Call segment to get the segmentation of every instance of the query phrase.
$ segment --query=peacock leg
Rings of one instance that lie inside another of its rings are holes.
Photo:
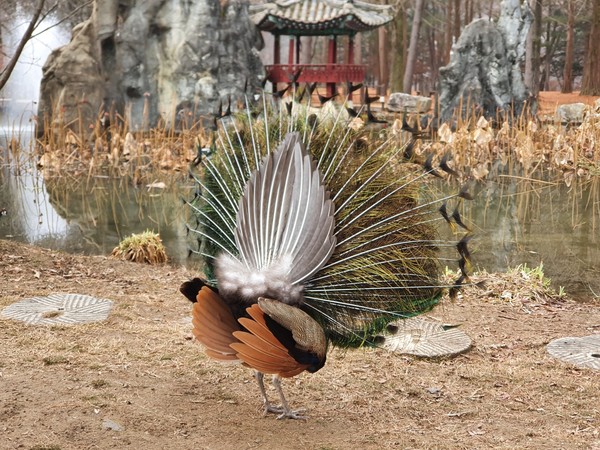
[[[306,410],[302,409],[296,410],[291,410],[286,400],[282,390],[281,383],[281,379],[278,375],[274,375],[272,381],[280,397],[281,403],[281,407],[282,413],[276,418],[279,419],[285,418],[296,419],[306,419],[306,417],[300,414]]]
[[[266,394],[264,383],[264,373],[257,371],[255,373],[255,377],[258,383],[259,389],[263,398],[264,411],[264,415],[269,413],[282,414],[285,410],[281,407],[275,406],[271,404]]]

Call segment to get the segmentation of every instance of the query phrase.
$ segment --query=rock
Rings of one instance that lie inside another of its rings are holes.
[[[587,108],[584,103],[572,103],[570,104],[564,104],[557,107],[556,113],[556,117],[563,123],[579,123],[583,122],[585,113]]]
[[[102,429],[107,430],[119,432],[123,431],[123,427],[119,424],[109,419],[105,419],[102,423]]]
[[[440,68],[440,84],[439,93],[440,117],[442,121],[448,121],[457,113],[465,117],[471,114],[473,108],[488,118],[496,118],[499,111],[510,117],[518,117],[530,98],[523,80],[520,65],[525,52],[525,39],[532,21],[532,17],[526,1],[522,10],[520,0],[502,0],[501,5],[501,14],[497,24],[487,19],[477,19],[465,27],[460,37],[452,47],[450,61],[447,66]]]
[[[51,53],[43,67],[43,77],[40,89],[40,100],[38,110],[38,132],[42,133],[46,124],[50,125],[56,132],[66,124],[71,123],[79,123],[79,118],[87,126],[95,123],[103,98],[101,69],[96,57],[94,27],[92,21],[88,20],[73,29],[71,41],[68,45],[55,50]]]
[[[171,128],[181,126],[215,112],[220,101],[226,101],[227,97],[241,94],[246,82],[257,89],[265,74],[256,49],[263,44],[259,33],[249,17],[247,2],[210,0],[180,1],[142,1],[95,0],[91,18],[74,28],[71,42],[52,53],[44,65],[40,99],[38,134],[43,132],[46,121],[53,120],[56,125],[74,124],[78,132],[81,125],[85,129],[94,124],[102,111],[117,112],[126,119],[130,130],[148,129],[161,121]]]
[[[416,96],[404,93],[391,93],[386,106],[389,111],[399,112],[420,113],[427,113],[431,108],[432,101],[430,97]]]

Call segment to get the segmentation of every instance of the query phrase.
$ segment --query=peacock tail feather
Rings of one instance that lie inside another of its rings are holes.
[[[303,309],[322,325],[332,343],[339,346],[359,346],[372,343],[390,321],[417,315],[428,311],[438,303],[444,293],[458,286],[444,284],[440,279],[443,263],[441,249],[457,245],[438,236],[438,226],[449,219],[438,212],[441,204],[445,209],[448,201],[461,202],[459,194],[434,199],[426,179],[431,176],[419,165],[403,162],[404,147],[392,133],[364,128],[356,130],[349,126],[348,117],[332,107],[328,115],[296,102],[286,109],[270,103],[264,95],[259,102],[252,106],[246,98],[246,109],[240,113],[220,118],[215,132],[213,154],[202,159],[192,174],[200,194],[188,202],[197,220],[197,226],[190,229],[200,245],[194,252],[202,256],[207,277],[215,283],[214,261],[217,255],[224,252],[238,257],[234,235],[239,204],[246,183],[268,153],[274,151],[288,132],[295,131],[300,133],[305,146],[314,159],[335,206],[335,248],[328,262],[305,283]]]

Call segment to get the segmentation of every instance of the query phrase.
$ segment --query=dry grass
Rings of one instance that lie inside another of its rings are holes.
[[[431,314],[447,323],[459,323],[474,341],[474,349],[453,359],[423,360],[374,349],[331,352],[325,368],[313,375],[304,374],[284,384],[291,404],[308,408],[309,421],[279,421],[261,416],[258,392],[250,372],[241,366],[228,366],[206,359],[190,334],[189,305],[176,290],[180,283],[194,274],[185,268],[147,266],[101,257],[73,256],[0,240],[0,278],[5,281],[0,299],[0,308],[26,297],[57,292],[80,293],[115,300],[115,306],[107,322],[67,327],[28,327],[12,320],[0,320],[0,433],[3,437],[2,448],[104,449],[271,448],[309,449],[384,448],[600,448],[600,372],[566,365],[547,356],[545,345],[554,338],[570,335],[580,336],[600,332],[600,305],[591,299],[589,304],[577,304],[553,293],[539,276],[521,269],[512,274],[485,274],[487,289],[467,288],[456,303],[446,302]],[[123,427],[123,431],[104,430],[103,421],[111,420]]]
[[[113,249],[112,256],[123,260],[142,263],[153,264],[161,264],[167,262],[167,256],[166,251],[159,234],[148,230],[142,233],[130,235],[121,241],[118,246]]]
[[[558,123],[552,123],[553,112],[559,104],[582,102],[592,107],[595,97],[581,97],[576,94],[542,93],[540,95],[540,112],[537,118],[513,118],[511,125],[501,122],[493,128],[488,122],[478,122],[479,117],[475,116],[459,123],[457,131],[451,132],[448,127],[442,127],[432,143],[426,143],[416,148],[417,153],[436,152],[440,157],[450,150],[454,156],[454,166],[464,171],[465,176],[480,180],[496,175],[494,168],[499,163],[508,167],[508,174],[541,179],[549,178],[570,184],[574,179],[587,180],[600,174],[600,152],[597,145],[600,140],[599,118],[591,118],[583,124],[566,129]],[[212,133],[199,122],[182,124],[175,130],[160,126],[148,132],[131,131],[127,122],[116,113],[110,117],[108,128],[103,126],[103,115],[86,131],[81,123],[75,129],[84,131],[73,132],[73,124],[49,127],[39,142],[39,164],[49,176],[68,174],[95,176],[106,174],[132,177],[134,184],[150,182],[155,179],[178,178],[186,173],[188,165],[196,156],[198,148],[210,146]],[[538,118],[544,118],[544,125],[540,125]],[[11,147],[18,147],[18,137]]]

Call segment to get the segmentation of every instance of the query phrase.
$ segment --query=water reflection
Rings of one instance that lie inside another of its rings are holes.
[[[150,229],[160,234],[171,260],[176,263],[187,262],[186,221],[186,211],[180,197],[186,194],[187,188],[183,186],[167,189],[148,188],[144,186],[136,187],[126,178],[59,176],[44,179],[43,175],[30,165],[24,165],[18,170],[12,165],[5,163],[0,171],[0,208],[6,208],[8,214],[0,219],[0,237],[34,244],[49,248],[75,253],[108,255],[123,237]],[[5,151],[4,160],[9,160]]]
[[[170,258],[177,263],[189,264],[185,223],[189,212],[180,199],[190,194],[192,186],[173,185],[163,190],[135,187],[126,179],[61,177],[45,179],[33,169],[15,176],[5,167],[0,172],[0,206],[9,209],[9,215],[0,218],[0,237],[34,243],[45,247],[86,254],[109,254],[123,237],[149,229],[160,233]],[[470,210],[464,212],[476,227],[472,248],[476,265],[491,272],[526,263],[531,268],[543,263],[546,275],[552,278],[555,287],[564,286],[571,295],[590,297],[600,293],[600,256],[598,212],[598,196],[591,195],[597,186],[591,184],[567,187],[562,184],[529,181],[513,177],[500,177],[482,187]]]
[[[545,274],[552,278],[555,287],[564,286],[568,292],[574,295],[591,297],[600,294],[600,210],[599,197],[593,194],[597,188],[597,182],[579,184],[568,187],[563,183],[527,180],[516,177],[502,177],[494,181],[490,181],[484,186],[472,211],[472,219],[481,229],[475,243],[480,249],[475,257],[479,265],[490,271],[500,271],[523,263],[533,268],[543,262]]]

